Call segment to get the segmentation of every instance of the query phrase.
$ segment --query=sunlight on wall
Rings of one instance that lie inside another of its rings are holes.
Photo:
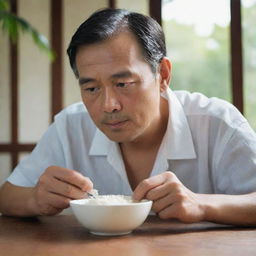
[[[19,113],[18,117],[19,123],[19,142],[24,143],[33,143],[37,141],[48,127],[50,120],[50,102],[49,98],[50,92],[50,62],[47,55],[44,52],[40,51],[29,35],[24,35],[20,38],[18,46],[19,47],[18,56],[19,63],[18,80]],[[18,14],[26,19],[43,34],[49,39],[50,34],[50,26],[49,21],[50,9],[50,4],[49,0],[40,1],[28,0],[20,0]]]

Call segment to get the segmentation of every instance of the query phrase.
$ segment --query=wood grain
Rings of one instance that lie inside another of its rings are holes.
[[[209,256],[214,255],[256,255],[256,228],[250,228],[219,225],[212,223],[185,224],[174,221],[163,221],[155,217],[149,217],[144,224],[129,235],[117,237],[103,237],[91,235],[85,228],[80,225],[72,215],[66,216],[60,216],[51,217],[27,218],[16,218],[0,216],[0,255],[16,256],[27,255],[44,255],[65,256],[96,255],[113,256],[117,255],[148,256],[177,255],[196,256],[205,255]]]

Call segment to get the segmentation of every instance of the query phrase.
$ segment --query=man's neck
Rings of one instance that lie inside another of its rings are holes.
[[[120,149],[122,154],[125,167],[127,175],[131,188],[134,190],[139,183],[145,178],[149,177],[154,165],[158,152],[167,128],[168,122],[169,113],[168,108],[168,102],[165,100],[162,101],[165,103],[161,103],[161,108],[162,114],[153,129],[151,129],[150,133],[146,134],[144,138],[140,138],[139,140],[128,143],[120,143]]]
[[[126,150],[130,151],[131,150],[136,152],[137,151],[146,151],[151,150],[154,148],[159,148],[160,145],[165,134],[167,128],[169,115],[169,109],[167,100],[163,99],[161,99],[161,103],[159,119],[155,121],[155,124],[151,128],[149,132],[148,132],[143,136],[131,142],[120,143],[120,147],[122,151]]]

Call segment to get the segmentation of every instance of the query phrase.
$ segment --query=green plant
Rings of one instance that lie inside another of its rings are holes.
[[[0,25],[2,25],[2,29],[9,37],[12,43],[16,43],[20,32],[26,33],[30,34],[33,39],[34,43],[42,50],[45,51],[49,58],[53,61],[55,57],[54,51],[51,48],[48,40],[45,36],[41,34],[32,26],[24,19],[11,12],[10,9],[9,1],[7,0],[0,0]]]

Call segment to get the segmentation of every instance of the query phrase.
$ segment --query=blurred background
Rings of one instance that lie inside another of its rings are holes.
[[[156,19],[162,26],[165,32],[168,52],[168,56],[173,64],[173,78],[170,85],[173,90],[180,90],[199,91],[210,97],[218,97],[227,100],[236,105],[241,112],[247,117],[252,127],[256,130],[256,27],[255,23],[256,11],[256,0],[111,0],[9,0],[10,11],[29,22],[37,31],[48,39],[56,55],[55,60],[51,61],[48,55],[36,45],[29,34],[20,33],[16,43],[12,43],[2,28],[2,23],[0,15],[0,185],[17,163],[31,151],[44,132],[52,121],[54,115],[63,108],[80,100],[78,84],[69,66],[66,49],[72,36],[76,29],[92,12],[105,7],[124,8],[150,15]]]

